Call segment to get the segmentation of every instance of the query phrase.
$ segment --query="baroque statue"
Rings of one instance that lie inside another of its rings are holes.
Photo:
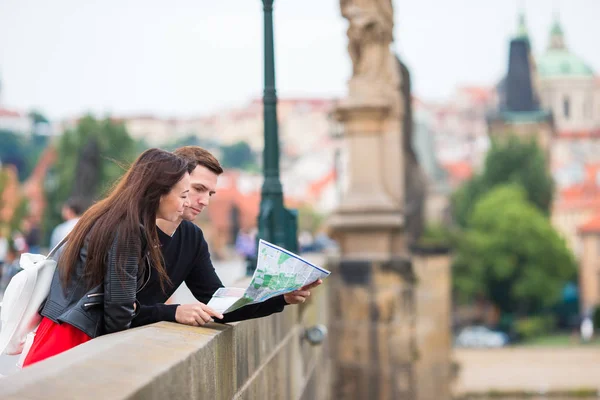
[[[396,89],[400,84],[400,78],[397,73],[395,57],[390,50],[390,46],[393,41],[393,11],[392,0],[340,0],[341,13],[349,22],[347,33],[348,39],[348,50],[353,66],[353,73],[349,84],[350,88],[350,98],[361,98],[386,97],[384,93],[390,90],[393,85]]]

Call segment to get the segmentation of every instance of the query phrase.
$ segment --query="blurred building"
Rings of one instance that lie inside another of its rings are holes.
[[[537,59],[541,100],[543,105],[552,111],[557,132],[553,145],[552,156],[552,170],[558,186],[563,187],[582,182],[585,178],[585,164],[600,162],[600,79],[585,61],[569,50],[565,38],[564,32],[558,20],[555,20],[551,28],[547,50]]]
[[[8,131],[16,134],[23,135],[37,134],[38,135],[52,135],[57,133],[52,123],[45,121],[44,122],[38,121],[36,122],[34,118],[30,113],[19,110],[13,109],[3,103],[2,82],[0,75],[0,130],[4,131]]]
[[[206,116],[189,118],[162,118],[154,115],[122,116],[115,119],[124,123],[129,133],[134,139],[143,140],[151,146],[160,146],[173,141],[191,136],[206,141],[216,142],[220,145],[231,145],[241,141],[247,142],[254,152],[262,151],[263,145],[263,108],[261,99],[255,99],[245,106],[222,110]],[[280,142],[284,154],[293,156],[303,154],[311,149],[325,137],[329,135],[330,125],[329,116],[334,100],[319,98],[286,98],[278,100],[278,111]]]
[[[578,259],[581,257],[583,251],[581,238],[578,234],[578,229],[581,226],[600,211],[600,163],[595,164],[587,164],[585,168],[585,176],[581,183],[573,184],[567,187],[558,189],[555,194],[555,200],[553,206],[551,218],[554,226],[564,237]]]
[[[451,188],[449,184],[448,173],[440,164],[436,150],[436,138],[434,130],[434,113],[422,102],[413,98],[413,147],[420,165],[424,172],[427,178],[427,191],[425,209],[425,220],[430,223],[440,223],[445,220],[449,212],[449,201]]]
[[[498,100],[496,90],[492,87],[462,86],[457,89],[451,98],[442,103],[427,102],[413,97],[414,122],[419,129],[426,129],[430,131],[433,138],[433,146],[437,160],[442,164],[452,163],[462,161],[469,163],[473,168],[477,169],[481,166],[489,146],[489,142],[486,115],[497,106]]]
[[[600,213],[597,213],[594,217],[579,227],[579,234],[582,240],[582,252],[580,264],[579,275],[580,310],[585,314],[591,313],[596,307],[600,305],[600,264],[598,261],[600,258]]]
[[[600,79],[590,65],[577,55],[571,52],[565,39],[564,30],[556,18],[550,30],[549,41],[546,51],[537,60],[541,104],[552,112],[557,133],[552,142],[551,168],[557,187],[553,208],[552,219],[554,225],[563,235],[580,262],[580,269],[582,297],[582,306],[590,304],[590,282],[598,279],[594,269],[589,265],[592,252],[590,245],[595,239],[594,226],[595,217],[600,211]],[[597,292],[599,286],[592,284]]]
[[[472,176],[473,172],[481,168],[490,143],[487,132],[486,114],[497,105],[497,97],[494,87],[463,86],[458,88],[448,101],[441,103],[426,102],[417,98],[413,98],[413,116],[414,122],[413,145],[419,161],[428,179],[427,199],[425,209],[426,221],[439,223],[448,220],[450,194]]]
[[[535,139],[546,155],[548,164],[551,156],[553,139],[556,133],[551,111],[544,108],[539,99],[539,83],[536,65],[532,53],[530,40],[525,22],[525,16],[521,13],[517,31],[510,41],[508,65],[508,70],[505,77],[498,86],[499,105],[497,109],[488,115],[489,135],[497,140],[501,140],[512,135],[527,139]]]
[[[131,116],[120,119],[124,124],[131,137],[137,140],[145,140],[146,143],[151,146],[157,146],[166,142],[176,139],[174,127],[176,122],[171,119],[164,119],[149,115],[141,115],[139,116]]]
[[[205,230],[212,252],[216,253],[217,257],[227,257],[228,246],[233,244],[239,230],[250,230],[257,227],[257,220],[259,211],[263,179],[262,174],[252,173],[236,170],[227,170],[220,176],[215,196],[211,198],[210,206],[199,217],[197,223]],[[287,207],[294,209],[306,206],[322,214],[327,213],[331,196],[335,197],[336,177],[332,169],[326,174],[313,181],[291,174],[282,180],[285,196],[284,201]]]
[[[566,43],[564,33],[559,21],[555,20],[551,28],[548,48],[537,60],[537,67],[539,78],[540,97],[545,108],[552,110],[557,129],[562,132],[575,132],[600,128],[600,83],[593,70],[584,60],[570,51]]]
[[[13,110],[0,106],[0,130],[10,131],[18,134],[29,135],[33,131],[34,125],[33,121],[28,114],[19,111]]]

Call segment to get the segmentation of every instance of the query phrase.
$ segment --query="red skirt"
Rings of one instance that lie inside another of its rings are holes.
[[[58,324],[49,319],[44,316],[38,328],[32,345],[23,363],[23,367],[25,367],[68,350],[92,339],[82,331],[66,323]]]

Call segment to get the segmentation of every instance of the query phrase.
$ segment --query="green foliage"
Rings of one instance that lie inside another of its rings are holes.
[[[22,222],[27,215],[28,211],[28,202],[26,198],[22,198],[13,213],[9,222],[9,232],[20,231]]]
[[[13,165],[17,168],[19,180],[24,181],[30,175],[38,160],[40,155],[47,145],[49,137],[37,135],[24,135],[5,130],[0,130],[0,143],[3,143],[0,147],[0,161],[4,164],[9,164]]]
[[[549,215],[553,195],[554,185],[552,177],[547,169],[545,155],[535,141],[524,141],[514,136],[506,140],[499,142],[493,142],[492,147],[486,157],[484,169],[481,175],[475,176],[464,184],[453,196],[452,201],[455,218],[460,227],[466,227],[470,216],[478,199],[498,185],[513,183],[521,185],[526,191],[526,196],[529,201],[545,214]]]
[[[537,208],[527,201],[526,192],[517,184],[499,186],[486,193],[476,204],[474,210],[468,221],[468,229],[460,237],[453,269],[455,290],[459,301],[465,302],[482,295],[489,299],[504,312],[526,315],[546,309],[559,301],[565,283],[576,276],[576,261],[564,241],[553,228],[547,217]]]
[[[98,141],[101,156],[100,181],[96,194],[98,198],[102,197],[111,186],[117,181],[137,155],[136,143],[128,134],[123,124],[113,122],[109,119],[97,120],[91,116],[87,116],[80,120],[76,127],[63,133],[57,145],[57,161],[47,177],[46,190],[48,205],[44,220],[45,234],[49,235],[53,227],[62,222],[60,214],[61,207],[71,194],[77,171],[77,162],[82,149],[92,138]]]
[[[298,209],[298,231],[307,231],[313,234],[317,233],[321,227],[324,221],[324,216],[315,211],[313,208],[307,205],[304,205]]]
[[[244,141],[240,141],[234,144],[221,147],[222,155],[222,164],[227,166],[229,168],[246,169],[254,167],[256,164],[256,160],[248,143]]]
[[[515,323],[514,327],[516,332],[520,339],[525,340],[546,335],[552,332],[556,326],[556,319],[551,315],[545,315],[543,316],[536,316],[519,319]]]
[[[46,116],[45,116],[40,112],[36,110],[32,110],[28,115],[29,117],[32,121],[34,125],[42,123],[46,124],[50,122],[49,121]]]
[[[454,218],[457,224],[461,227],[466,227],[470,216],[477,201],[486,190],[484,183],[480,175],[475,175],[461,186],[452,196],[451,201]]]
[[[6,171],[0,167],[0,210],[4,208],[3,193],[5,188],[8,180],[8,175]],[[1,237],[4,227],[5,221],[0,220],[0,235]]]
[[[600,330],[600,306],[597,306],[594,311],[592,317],[593,324],[595,328],[595,329]]]
[[[441,224],[428,224],[425,228],[422,235],[419,239],[419,246],[427,247],[430,246],[436,246],[451,247],[457,240],[456,236],[448,227]]]

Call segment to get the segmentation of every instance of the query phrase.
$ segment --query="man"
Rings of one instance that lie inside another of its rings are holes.
[[[82,202],[75,198],[71,198],[62,206],[61,215],[65,222],[60,224],[55,227],[51,235],[50,244],[50,249],[54,248],[72,230],[85,210]]]
[[[310,289],[319,285],[320,280],[299,290],[285,295],[277,296],[264,302],[246,306],[225,315],[221,315],[206,305],[216,290],[223,286],[212,265],[207,243],[201,230],[192,222],[209,204],[211,196],[215,195],[219,175],[223,172],[221,165],[211,153],[198,146],[188,146],[177,149],[174,153],[183,157],[197,165],[190,175],[189,207],[184,211],[181,222],[174,223],[163,220],[157,220],[158,232],[166,269],[172,284],[164,291],[161,290],[156,274],[143,278],[142,287],[137,294],[137,314],[133,322],[133,327],[160,321],[168,321],[195,326],[200,326],[215,319],[219,322],[231,322],[262,317],[282,311],[285,305],[303,303],[310,295]],[[163,304],[172,295],[183,281],[200,303],[196,304]]]

